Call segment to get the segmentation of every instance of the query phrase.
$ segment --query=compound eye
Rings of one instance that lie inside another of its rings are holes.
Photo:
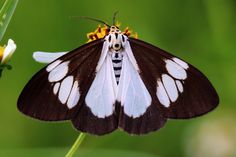
[[[111,29],[115,29],[115,26],[111,26]]]

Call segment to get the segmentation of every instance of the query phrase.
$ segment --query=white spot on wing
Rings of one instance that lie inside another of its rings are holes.
[[[166,64],[166,67],[169,74],[174,77],[174,78],[183,80],[187,78],[187,74],[184,68],[183,68],[179,65],[171,60],[165,60]]]
[[[56,60],[56,61],[47,66],[46,71],[50,72],[52,70],[63,61],[60,60]]]
[[[189,67],[187,63],[178,58],[172,58],[172,60],[173,60],[178,64],[185,69],[188,69]]]
[[[62,104],[65,104],[70,94],[71,89],[73,84],[73,76],[69,76],[65,78],[62,82],[60,88],[58,97]]]
[[[167,93],[169,97],[172,102],[176,101],[178,97],[178,93],[177,88],[175,82],[171,77],[166,74],[163,74],[162,77],[162,81]]]
[[[165,107],[169,107],[170,103],[169,97],[168,96],[162,83],[159,79],[157,82],[158,87],[157,85],[157,93],[156,94],[161,104],[165,106]]]
[[[78,81],[75,81],[72,88],[70,95],[67,102],[67,105],[69,109],[73,108],[76,104],[77,105],[78,102],[80,97],[79,89],[78,85]]]
[[[53,92],[55,95],[56,95],[59,89],[60,85],[60,83],[58,82],[54,85]]]
[[[178,80],[176,80],[176,84],[178,88],[178,89],[182,94],[183,91],[183,87],[182,83]]]
[[[65,62],[64,62],[57,66],[49,73],[48,80],[51,82],[55,82],[59,81],[65,77],[68,71],[68,67],[69,61]]]

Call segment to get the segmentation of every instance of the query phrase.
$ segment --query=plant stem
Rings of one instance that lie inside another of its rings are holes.
[[[86,135],[84,134],[86,133],[80,133],[80,134],[72,146],[69,151],[66,155],[66,157],[72,157],[76,151],[77,150],[84,139]]]

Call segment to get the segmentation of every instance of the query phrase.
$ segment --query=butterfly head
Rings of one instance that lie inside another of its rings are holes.
[[[112,33],[119,33],[120,35],[121,32],[118,26],[111,26],[109,29],[109,34]]]
[[[115,26],[111,26],[109,32],[110,33],[106,36],[105,40],[109,42],[109,45],[110,49],[114,50],[115,51],[119,51],[123,49],[125,45],[127,38],[126,34],[125,36],[124,33],[118,28],[120,27]]]

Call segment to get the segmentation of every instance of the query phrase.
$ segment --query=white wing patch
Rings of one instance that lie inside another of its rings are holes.
[[[56,60],[58,61],[56,61],[49,65],[48,66],[46,69],[49,73],[48,78],[49,82],[56,82],[62,80],[67,74],[69,69],[68,67],[69,61],[68,61],[61,63],[59,62],[61,61]]]
[[[172,58],[172,60],[176,62],[178,64],[183,68],[187,70],[189,67],[187,63],[178,58]]]
[[[138,72],[135,68],[137,68],[132,63],[129,57],[125,52],[124,54],[122,64],[121,76],[119,85],[118,90],[117,100],[120,102],[124,109],[124,113],[130,117],[136,118],[144,114],[149,106],[151,105],[151,101],[152,101],[151,97],[140,76]],[[132,53],[132,50],[131,52],[128,53]]]
[[[70,95],[67,102],[67,105],[69,109],[73,108],[78,102],[80,97],[79,89],[78,85],[78,81],[74,81],[74,83],[72,89],[70,93]]]
[[[178,80],[176,80],[176,84],[179,91],[181,94],[183,91],[183,87],[182,83]]]
[[[168,95],[171,101],[174,102],[176,101],[178,97],[178,93],[175,82],[169,75],[165,74],[163,74],[162,77],[162,81]]]
[[[187,78],[187,74],[184,68],[183,68],[179,65],[173,61],[171,60],[165,60],[166,64],[166,68],[169,74],[175,78],[178,79],[183,80]]]
[[[66,54],[68,52],[53,52],[55,53],[50,52],[46,52],[36,51],[38,52],[34,52],[33,55],[33,59],[38,62],[43,63],[51,63],[53,61]]]
[[[67,76],[62,82],[60,88],[58,97],[62,104],[65,104],[70,94],[71,88],[72,90],[73,80],[73,76]]]
[[[58,92],[60,85],[60,83],[58,82],[54,85],[53,92],[55,94],[55,96]]]
[[[90,108],[92,113],[99,118],[104,118],[110,116],[113,112],[116,99],[117,87],[116,80],[114,74],[111,57],[109,53],[107,53],[106,57],[98,71],[94,80],[87,94],[85,99],[86,105]],[[104,58],[99,58],[102,59]]]
[[[183,93],[184,90],[183,85],[185,79],[186,81],[187,77],[187,71],[186,71],[189,67],[187,63],[177,58],[171,58],[173,59],[169,59],[165,60],[167,72],[170,74],[162,74],[160,79],[157,80],[157,92],[156,94],[158,99],[163,106],[168,107],[170,106],[170,102],[175,102],[178,98],[181,93]]]
[[[49,72],[51,71],[63,61],[60,60],[56,60],[56,61],[52,63],[47,66],[46,71]]]
[[[72,75],[67,77],[60,82],[62,83],[57,82],[54,86],[53,91],[56,96],[58,96],[59,101],[63,104],[66,104],[69,109],[70,109],[77,105],[78,102],[80,97],[79,89],[78,85],[78,81],[76,79],[75,81]]]
[[[170,101],[165,89],[160,79],[159,81],[158,79],[157,84],[157,90],[156,94],[158,99],[159,99],[160,103],[166,107],[169,107],[170,103]]]
[[[68,63],[69,65],[69,61],[63,62],[61,60],[57,60],[47,66],[46,71],[49,72],[48,77],[48,81],[52,83],[53,85],[53,91],[54,95],[58,97],[59,101],[63,104],[66,104],[69,109],[70,109],[77,105],[78,101],[79,101],[80,95],[79,91],[78,82],[72,75],[68,76],[67,75],[69,70]]]

